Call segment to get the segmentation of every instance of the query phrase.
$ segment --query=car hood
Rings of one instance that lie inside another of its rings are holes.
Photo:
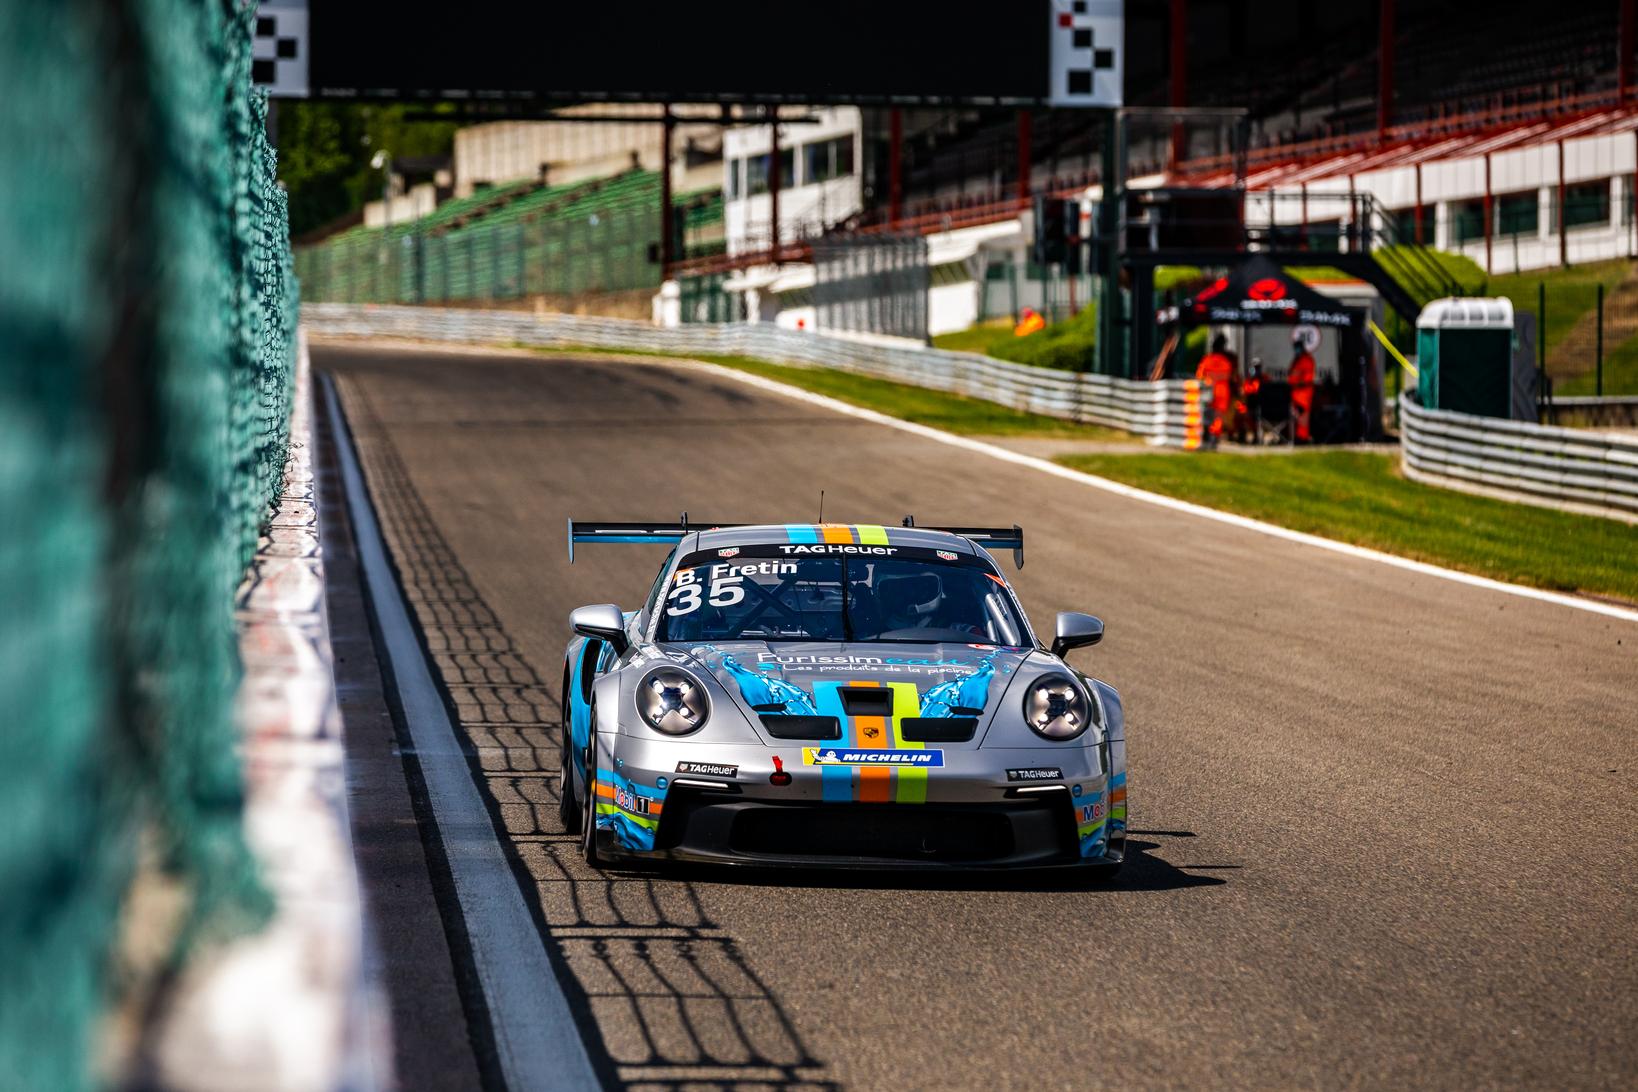
[[[780,711],[791,714],[830,713],[828,693],[839,687],[860,684],[897,685],[908,700],[912,688],[917,717],[975,716],[985,726],[1009,681],[1033,650],[1003,648],[988,644],[881,642],[856,643],[732,641],[671,646],[710,672],[728,692],[740,698],[753,719],[758,711]]]

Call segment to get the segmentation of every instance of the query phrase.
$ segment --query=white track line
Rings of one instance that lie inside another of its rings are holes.
[[[1292,542],[1452,582],[1637,623],[1638,610],[1580,597],[1490,579],[1302,532],[1136,488],[1006,448],[893,417],[746,372],[700,361],[664,362],[702,371],[945,444],[1036,470],[1120,496]]]
[[[395,578],[333,385],[325,382],[325,394],[360,561],[408,729],[413,740],[431,806],[453,880],[478,978],[481,983],[498,1058],[509,1092],[552,1089],[596,1089],[598,1081],[541,938],[505,856],[420,645]]]

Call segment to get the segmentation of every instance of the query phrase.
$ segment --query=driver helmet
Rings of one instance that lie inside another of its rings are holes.
[[[941,578],[936,573],[919,573],[912,575],[884,578],[877,582],[876,590],[877,602],[883,614],[884,626],[886,630],[924,627],[936,615],[946,598]]]

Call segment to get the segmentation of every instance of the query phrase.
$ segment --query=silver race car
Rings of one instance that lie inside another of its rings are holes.
[[[987,548],[1010,549],[1022,566],[1022,530],[852,525],[689,526],[685,515],[679,524],[569,524],[570,560],[577,543],[675,543],[641,610],[624,613],[612,603],[572,611],[565,663],[561,818],[592,864],[668,860],[771,866],[971,868],[1076,867],[1112,875],[1123,861],[1126,819],[1125,725],[1117,691],[1066,664],[1068,650],[1100,641],[1104,625],[1088,614],[1059,613],[1050,647],[1041,644]]]

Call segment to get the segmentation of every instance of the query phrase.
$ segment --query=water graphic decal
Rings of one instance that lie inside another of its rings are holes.
[[[957,708],[982,711],[987,705],[990,684],[994,674],[994,662],[997,652],[992,652],[979,662],[975,670],[969,675],[938,684],[929,689],[921,702],[920,717],[945,717],[953,715],[952,711]]]
[[[710,653],[733,678],[747,704],[756,707],[782,705],[786,715],[815,715],[814,699],[805,691],[781,678],[773,677],[747,669],[732,656],[710,645],[703,645],[694,651],[703,658]],[[763,665],[765,669],[777,665]]]

